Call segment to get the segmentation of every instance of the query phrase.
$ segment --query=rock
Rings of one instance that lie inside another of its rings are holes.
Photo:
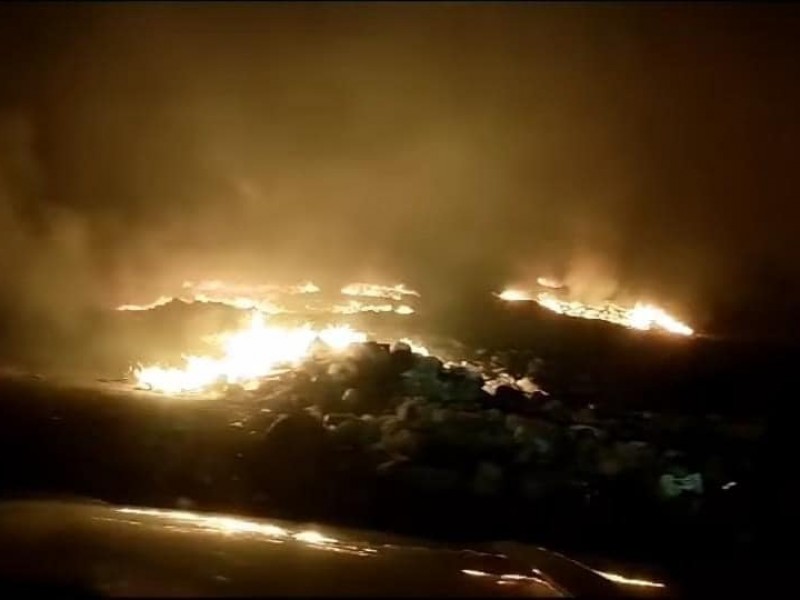
[[[400,478],[402,482],[415,489],[429,493],[446,493],[455,490],[458,486],[460,478],[459,474],[456,470],[418,465],[408,465],[400,469]]]
[[[551,399],[546,402],[542,408],[547,417],[558,423],[565,423],[569,422],[570,416],[569,412],[561,402],[555,399]]]
[[[471,488],[474,494],[481,496],[491,496],[499,494],[502,488],[504,475],[501,467],[495,464],[488,462],[480,462],[477,466],[475,473],[472,480]]]
[[[418,453],[421,445],[421,440],[417,434],[407,429],[401,429],[391,432],[383,432],[381,443],[386,450],[392,454],[404,456],[412,458]]]
[[[519,478],[518,485],[520,493],[526,500],[533,501],[539,500],[547,496],[553,490],[553,484],[549,477],[544,477],[540,474],[534,473],[525,473]]]
[[[339,360],[330,364],[327,371],[327,375],[335,382],[340,383],[347,383],[354,380],[358,374],[358,369],[355,363],[350,360]]]
[[[390,416],[384,416],[376,419],[377,423],[382,435],[391,434],[403,428],[403,424],[397,416],[392,415]]]
[[[390,346],[390,354],[400,353],[411,352],[411,348],[409,344],[405,342],[401,341],[394,341]]]
[[[420,374],[431,377],[437,377],[443,370],[443,364],[441,360],[434,356],[429,356],[415,355],[415,363],[413,371]]]
[[[487,421],[497,423],[504,423],[505,419],[505,415],[497,408],[493,408],[483,412]]]
[[[331,430],[332,439],[338,444],[346,446],[361,446],[365,437],[364,433],[365,425],[362,421],[356,418],[351,418],[340,423]]]
[[[612,447],[605,446],[600,448],[598,451],[597,462],[597,469],[600,474],[607,477],[613,477],[621,473],[623,469],[623,462]]]
[[[327,413],[323,418],[323,425],[326,427],[335,427],[348,420],[357,418],[355,414],[351,413]]]
[[[391,357],[387,347],[376,342],[364,342],[366,343],[354,345],[350,351],[350,357],[355,362],[358,367],[360,377],[364,382],[368,382],[374,385],[386,380],[391,376]]]
[[[438,377],[437,373],[429,371],[420,370],[415,368],[408,371],[402,374],[402,388],[404,395],[411,396],[422,396],[429,399],[436,400],[442,398],[446,395],[446,387]]]
[[[399,420],[408,423],[420,421],[423,413],[424,400],[419,398],[408,398],[397,409],[396,413]]]
[[[304,411],[300,411],[290,414],[284,414],[274,421],[267,431],[264,437],[264,448],[277,456],[286,457],[298,454],[302,457],[304,451],[316,452],[322,444],[325,432],[321,422]]]
[[[362,436],[361,442],[363,446],[368,447],[378,443],[381,439],[382,433],[379,421],[374,417],[370,415],[365,415],[360,418],[363,424],[361,432]]]
[[[496,388],[494,396],[494,405],[500,410],[504,412],[519,412],[523,409],[527,399],[522,391],[508,384],[503,384]]]
[[[571,426],[568,429],[573,438],[577,440],[587,437],[591,437],[595,439],[600,439],[603,437],[603,433],[599,428],[587,425],[580,424]]]
[[[578,424],[589,425],[596,423],[596,419],[593,411],[587,407],[578,410],[574,413],[573,417],[573,421]]]
[[[513,432],[521,425],[525,422],[524,418],[516,414],[511,414],[506,416],[505,421],[505,425],[506,429]]]
[[[390,349],[390,360],[391,368],[394,373],[403,373],[412,369],[416,361],[413,353],[409,345],[403,342],[394,342]]]
[[[452,422],[455,418],[456,413],[451,409],[444,407],[437,407],[433,409],[431,416],[431,420],[433,423],[440,424],[448,423]]]
[[[341,405],[343,410],[354,413],[362,408],[364,402],[363,395],[357,388],[348,388],[343,394],[341,398]]]

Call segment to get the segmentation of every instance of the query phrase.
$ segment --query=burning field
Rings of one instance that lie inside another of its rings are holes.
[[[118,311],[150,311],[178,300],[188,304],[219,304],[241,310],[243,314],[239,328],[204,336],[211,352],[207,355],[184,355],[181,366],[142,365],[133,368],[133,375],[138,386],[167,394],[207,391],[218,385],[239,385],[247,389],[257,387],[260,380],[274,375],[282,370],[298,366],[304,359],[321,354],[341,353],[353,344],[367,342],[368,333],[341,322],[332,324],[315,325],[303,319],[341,320],[351,315],[390,313],[403,316],[411,316],[416,312],[408,303],[410,298],[417,299],[421,294],[400,284],[392,286],[361,283],[354,283],[342,287],[336,300],[324,295],[319,287],[310,282],[294,286],[263,285],[257,286],[231,285],[218,281],[196,283],[185,282],[180,297],[165,296],[143,305],[127,304],[117,307]],[[407,338],[399,339],[422,354],[429,353],[423,345]],[[285,318],[282,324],[270,320],[279,315]]]
[[[8,443],[15,449],[0,466],[7,488],[54,488],[124,503],[238,512],[347,523],[429,536],[524,537],[560,549],[590,543],[605,553],[609,538],[640,550],[670,535],[658,526],[663,499],[737,484],[737,465],[715,471],[686,461],[691,450],[682,437],[692,417],[659,416],[652,397],[635,385],[634,359],[653,360],[640,379],[654,379],[674,404],[675,391],[651,374],[678,354],[692,362],[693,330],[653,307],[580,304],[556,281],[542,280],[540,293],[510,290],[483,298],[481,317],[491,335],[455,341],[464,330],[434,327],[441,315],[427,312],[424,293],[405,285],[349,284],[327,291],[314,284],[243,286],[216,281],[185,283],[176,294],[106,312],[136,339],[129,346],[128,379],[65,389],[49,381],[0,380],[9,402]],[[695,424],[706,440],[726,440],[719,448],[751,444],[760,431],[722,419]],[[612,498],[626,516],[624,522],[609,520],[605,512],[606,492],[597,481],[634,479],[642,493]],[[620,397],[651,401],[650,406],[620,406]],[[170,350],[157,360],[148,348],[171,342]],[[20,469],[13,455],[28,454],[27,468]],[[503,328],[515,333],[516,344],[505,343]],[[31,429],[38,431],[35,449],[31,444]]]
[[[375,332],[355,328],[343,320],[349,316],[368,314],[390,314],[413,317],[417,310],[411,305],[420,303],[421,293],[402,284],[386,285],[355,283],[345,285],[335,294],[326,294],[312,282],[286,286],[274,285],[247,286],[227,284],[220,281],[184,282],[179,296],[163,296],[149,303],[119,305],[117,311],[138,312],[154,310],[176,301],[188,304],[219,304],[243,311],[238,328],[205,335],[203,341],[210,347],[207,354],[185,354],[178,365],[145,364],[132,367],[133,376],[138,387],[169,394],[201,392],[223,385],[237,385],[247,389],[258,387],[260,380],[297,366],[304,360],[319,355],[342,353],[353,344],[375,339]],[[509,288],[497,296],[505,302],[535,302],[541,307],[560,315],[590,320],[601,320],[634,330],[663,332],[690,337],[695,331],[656,306],[638,303],[631,307],[624,307],[610,302],[594,305],[559,297],[565,287],[555,279],[539,278],[538,285],[548,290],[537,293]],[[395,331],[395,338],[423,356],[430,351],[423,343]],[[284,319],[280,324],[275,317]]]

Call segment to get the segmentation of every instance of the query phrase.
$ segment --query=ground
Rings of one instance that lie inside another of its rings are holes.
[[[523,501],[517,492],[492,492],[494,461],[485,455],[470,463],[482,480],[466,490],[463,483],[448,484],[446,470],[464,459],[456,457],[448,463],[444,449],[427,453],[439,464],[388,461],[376,472],[378,459],[347,444],[309,441],[305,435],[264,436],[285,408],[263,398],[257,401],[231,393],[221,398],[171,398],[132,389],[128,383],[99,382],[84,374],[63,378],[6,373],[0,380],[3,414],[0,426],[0,479],[4,497],[35,493],[73,494],[121,503],[291,517],[463,540],[512,539],[537,543],[575,555],[617,559],[659,567],[686,579],[747,563],[763,546],[763,536],[764,484],[771,485],[764,466],[770,460],[763,448],[763,418],[771,413],[768,392],[777,387],[790,355],[704,342],[687,343],[564,327],[557,321],[547,323],[533,338],[524,326],[511,327],[519,315],[502,313],[494,324],[494,348],[476,327],[468,346],[483,346],[510,363],[527,363],[532,355],[545,355],[552,367],[543,376],[546,387],[563,400],[573,420],[583,404],[602,404],[622,412],[651,410],[663,421],[674,421],[682,439],[705,456],[724,454],[719,439],[688,434],[690,424],[714,411],[738,435],[751,440],[733,453],[751,467],[731,495],[708,487],[699,509],[685,503],[657,507],[635,479],[619,477],[594,481],[590,488],[564,486],[564,465],[538,471],[531,482],[506,469],[505,476],[543,489],[559,480],[561,492]],[[489,493],[471,493],[484,487]]]

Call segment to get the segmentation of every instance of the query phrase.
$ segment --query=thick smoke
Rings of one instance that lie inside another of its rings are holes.
[[[487,291],[546,272],[563,278],[587,296],[627,295],[676,304],[688,315],[705,315],[721,304],[745,303],[745,293],[769,276],[788,291],[796,278],[793,142],[797,132],[797,11],[795,7],[555,5],[216,4],[191,6],[155,3],[3,7],[1,16],[3,61],[0,71],[0,216],[4,303],[68,323],[95,305],[149,300],[186,279],[223,278],[245,281],[314,280],[328,286],[355,279],[404,280],[452,303],[465,291]]]

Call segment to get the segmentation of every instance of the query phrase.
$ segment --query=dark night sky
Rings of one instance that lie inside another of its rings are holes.
[[[800,12],[797,6],[746,4],[357,4],[66,4],[0,7],[0,283],[4,296],[48,313],[56,306],[66,314],[106,299],[146,299],[155,286],[204,277],[338,281],[366,276],[408,281],[438,291],[499,286],[547,271],[565,273],[591,293],[614,291],[655,298],[697,317],[771,296],[788,305],[798,294],[800,210],[797,203]]]

